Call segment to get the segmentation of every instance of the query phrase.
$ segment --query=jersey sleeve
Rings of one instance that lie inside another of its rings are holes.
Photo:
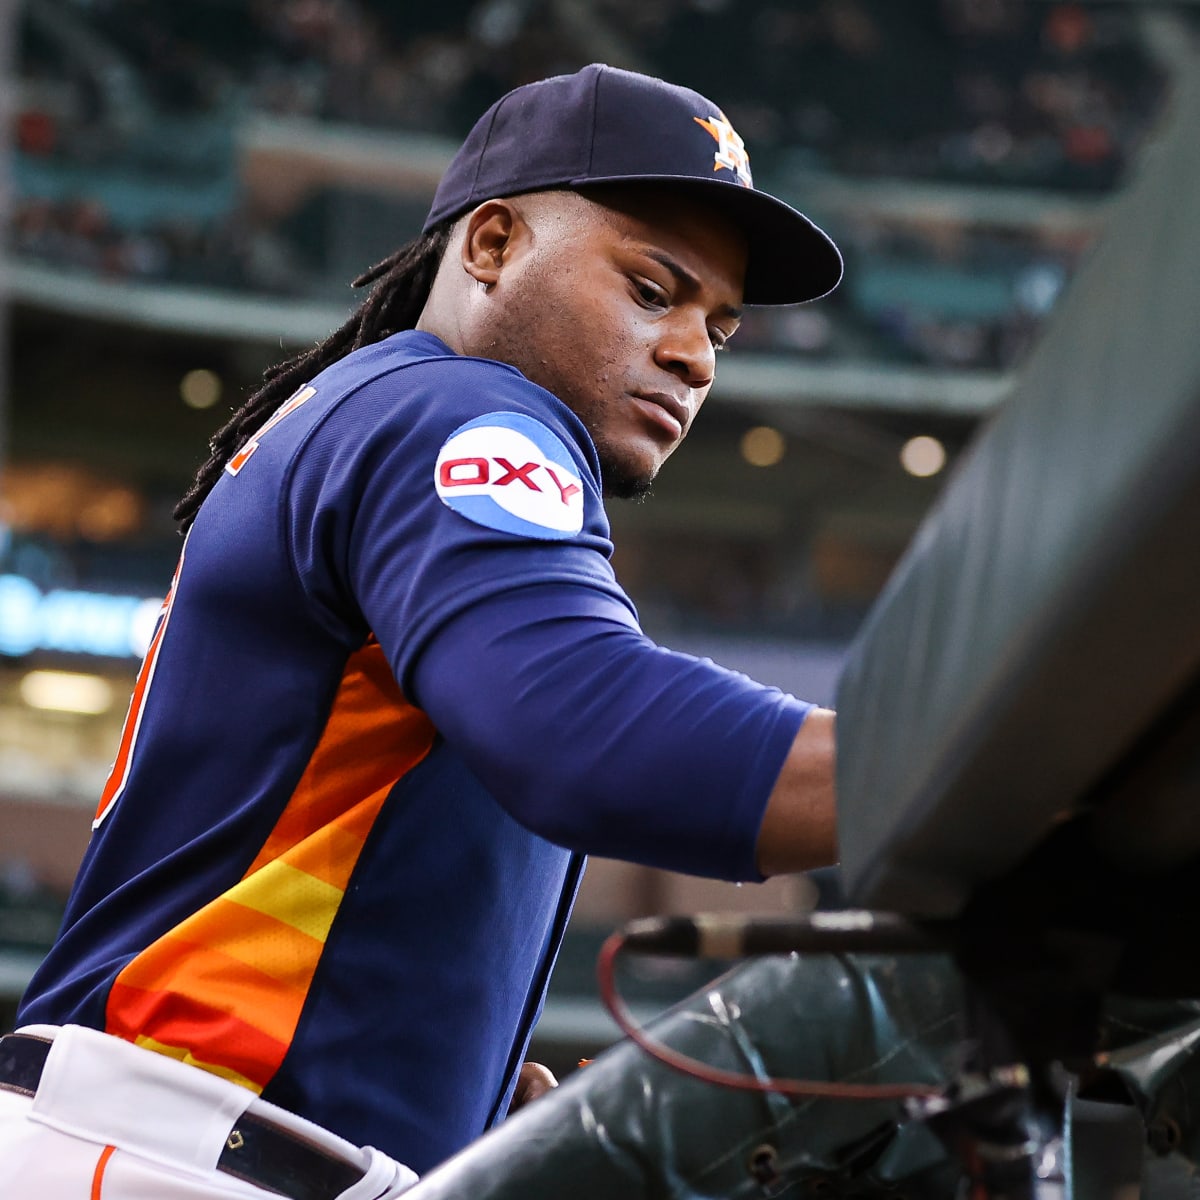
[[[715,878],[761,881],[755,847],[768,797],[810,705],[706,660],[667,650],[625,624],[587,610],[570,588],[538,584],[496,596],[461,613],[433,639],[417,666],[415,684],[422,706],[511,815],[549,840],[572,849]]]
[[[720,878],[757,879],[753,847],[769,792],[808,707],[709,662],[664,650],[641,634],[632,604],[615,579],[594,448],[578,419],[560,401],[499,364],[456,358],[413,367],[376,378],[337,405],[303,448],[290,486],[288,535],[297,576],[334,620],[352,611],[380,642],[406,695],[422,708],[498,802],[532,831],[567,847]]]

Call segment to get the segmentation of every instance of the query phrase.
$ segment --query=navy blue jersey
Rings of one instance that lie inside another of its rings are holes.
[[[193,524],[135,689],[125,730],[59,938],[26,993],[19,1020],[91,1026],[229,1078],[355,1142],[374,1145],[423,1172],[503,1117],[538,1014],[586,853],[602,853],[718,877],[757,878],[753,850],[766,799],[808,706],[709,663],[659,648],[641,634],[633,607],[614,578],[594,446],[573,412],[508,366],[454,355],[436,337],[409,331],[349,355],[299,390],[231,460]]]

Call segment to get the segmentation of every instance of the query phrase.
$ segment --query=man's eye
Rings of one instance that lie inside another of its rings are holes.
[[[719,329],[710,330],[710,340],[715,351],[719,353],[728,350],[729,335]]]
[[[655,284],[643,279],[633,279],[635,293],[640,301],[648,307],[665,307],[667,303],[667,297],[662,288]]]

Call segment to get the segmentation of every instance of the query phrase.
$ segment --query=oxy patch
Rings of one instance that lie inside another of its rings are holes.
[[[583,522],[583,486],[566,446],[548,427],[532,417],[513,412],[492,412],[461,425],[443,445],[436,462],[434,476],[436,490],[444,504],[476,524],[512,534],[550,540],[569,539],[580,532]]]

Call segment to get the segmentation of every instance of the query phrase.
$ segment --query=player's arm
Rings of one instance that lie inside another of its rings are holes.
[[[296,569],[316,601],[337,613],[351,601],[386,652],[406,697],[426,711],[445,740],[516,820],[552,842],[580,851],[725,879],[761,880],[758,839],[769,799],[779,793],[769,829],[798,819],[805,828],[766,836],[766,870],[795,870],[831,861],[833,839],[829,832],[831,755],[822,769],[815,732],[796,737],[814,707],[704,660],[666,650],[645,637],[608,561],[611,545],[599,492],[599,468],[581,425],[557,402],[498,365],[457,359],[400,381],[387,377],[357,393],[323,425],[324,444],[338,446],[334,470],[315,437],[307,446],[314,469],[296,472],[290,534]],[[485,462],[504,466],[504,476],[467,500],[447,490],[439,462],[467,436],[475,471],[518,425],[529,441]],[[531,489],[517,480],[552,470],[555,479],[573,475],[576,532],[555,518],[562,487]],[[478,395],[507,397],[508,409],[478,416]],[[805,796],[810,777],[819,781],[816,797]]]
[[[768,800],[757,842],[757,861],[759,869],[765,876],[794,872],[834,863],[837,856],[835,790],[836,746],[836,716],[830,709],[815,708],[808,713],[796,736]]]
[[[620,610],[585,588],[559,585],[522,588],[488,596],[459,613],[431,638],[414,665],[411,695],[497,799],[520,823],[549,840],[576,850],[719,878],[750,880],[834,861],[832,714],[702,660],[663,649],[620,619]]]

